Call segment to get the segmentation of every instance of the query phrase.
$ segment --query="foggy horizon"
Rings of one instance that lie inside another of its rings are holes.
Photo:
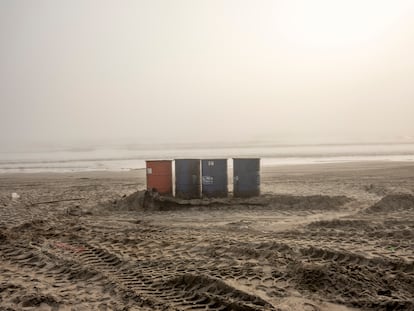
[[[354,143],[414,143],[414,58],[414,2],[410,1],[280,1],[231,1],[57,1],[45,0],[33,2],[1,1],[0,6],[0,150],[9,150],[42,146],[68,146],[130,144],[242,143],[247,142],[283,144]]]

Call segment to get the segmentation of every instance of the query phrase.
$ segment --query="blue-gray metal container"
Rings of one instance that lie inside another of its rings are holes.
[[[175,159],[175,193],[176,197],[186,199],[200,198],[201,194],[200,171],[200,159]]]
[[[227,197],[228,193],[228,184],[227,163],[227,159],[206,159],[201,161],[202,171],[202,193],[203,197]]]
[[[238,158],[233,160],[233,193],[234,197],[251,197],[260,195],[260,159],[256,158],[242,159]]]

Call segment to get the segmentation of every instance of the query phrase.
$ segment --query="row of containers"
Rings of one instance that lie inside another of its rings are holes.
[[[228,163],[227,159],[175,159],[175,196],[179,198],[188,199],[204,197],[228,197]],[[242,159],[236,157],[233,161],[233,197],[250,197],[260,195],[260,158]],[[172,160],[153,160],[151,161],[146,161],[147,190],[154,190],[163,195],[173,196],[173,179]]]

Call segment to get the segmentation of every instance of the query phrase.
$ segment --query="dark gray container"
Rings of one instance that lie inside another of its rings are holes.
[[[228,182],[227,163],[227,159],[206,159],[201,161],[202,171],[202,193],[203,197],[227,197],[228,193]]]
[[[185,199],[200,198],[201,194],[200,171],[200,159],[176,159],[175,162],[175,193],[176,197]]]
[[[260,158],[252,158],[246,159],[233,159],[233,193],[234,197],[251,197],[260,195]]]

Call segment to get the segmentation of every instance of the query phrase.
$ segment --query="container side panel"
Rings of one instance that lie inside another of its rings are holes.
[[[228,186],[227,163],[227,159],[208,159],[206,160],[202,160],[202,193],[204,197],[226,197],[228,194]]]
[[[233,182],[234,187],[233,192],[235,197],[247,197],[256,196],[260,195],[260,159],[234,159]]]
[[[147,186],[147,190],[155,190],[161,194],[166,195],[172,195],[172,161],[147,161],[146,166]]]
[[[199,198],[201,194],[200,167],[200,160],[194,159],[180,159],[175,161],[175,177],[176,196],[180,198],[190,199],[193,198]]]

